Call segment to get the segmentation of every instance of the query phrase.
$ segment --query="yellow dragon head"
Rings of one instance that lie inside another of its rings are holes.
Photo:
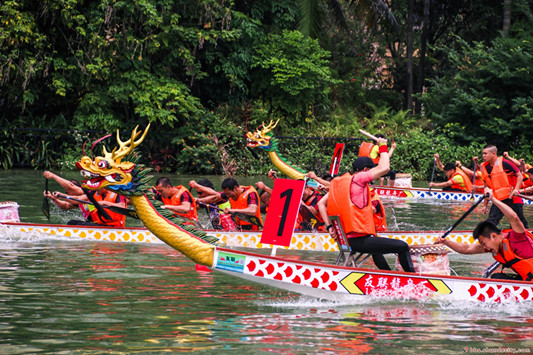
[[[247,140],[247,146],[252,148],[259,147],[268,151],[271,146],[271,142],[273,138],[271,132],[273,128],[275,128],[279,121],[274,122],[270,121],[269,125],[264,126],[264,122],[255,132],[247,132],[246,136]]]
[[[76,163],[76,167],[80,170],[81,175],[88,180],[83,182],[82,186],[90,189],[109,188],[115,190],[130,190],[132,187],[132,173],[136,165],[131,162],[122,162],[122,159],[133,151],[145,138],[151,124],[149,124],[140,138],[135,140],[142,132],[137,130],[138,126],[133,131],[130,139],[125,142],[121,142],[118,130],[117,131],[117,141],[119,145],[119,150],[116,146],[111,153],[107,152],[106,147],[103,148],[104,156],[98,156],[93,159],[87,156],[83,156],[80,161]]]

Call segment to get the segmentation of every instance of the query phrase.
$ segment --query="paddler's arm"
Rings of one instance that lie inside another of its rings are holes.
[[[272,195],[273,190],[262,182],[263,181],[260,181],[256,183],[256,187],[259,189],[263,190],[267,193],[271,195]]]
[[[331,221],[327,213],[327,203],[329,195],[327,192],[317,204],[318,211],[320,215],[325,223],[325,227],[327,231],[330,235],[332,237],[337,240],[337,236],[335,230],[336,229],[331,226]]]
[[[434,156],[435,161],[437,166],[440,170],[444,171],[444,166],[441,161],[440,159],[440,155],[437,153],[435,153]]]
[[[493,197],[493,193],[491,189],[487,188],[484,192],[489,194],[489,198],[493,203],[502,213],[506,217],[510,224],[512,230],[515,232],[520,234],[525,232],[526,230],[522,222],[516,213],[511,207]]]
[[[520,161],[514,158],[509,156],[508,152],[503,152],[503,157],[510,161],[518,167],[520,167],[521,163]]]
[[[390,169],[390,157],[387,148],[387,139],[382,138],[378,138],[377,143],[379,147],[380,151],[380,159],[378,165],[368,171],[371,173],[374,180],[379,178],[387,173]]]
[[[475,244],[469,244],[459,243],[446,238],[438,237],[433,244],[442,244],[448,247],[454,251],[461,254],[480,254],[485,252],[485,251],[482,245],[477,243]]]
[[[314,180],[328,188],[329,190],[330,182],[319,177],[312,171],[310,171],[305,175],[308,177]]]
[[[186,214],[187,212],[188,214],[191,209],[191,203],[189,202],[183,202],[179,205],[165,205],[163,206],[164,208],[165,209],[178,213]]]
[[[49,171],[46,171],[42,174],[48,179],[52,179],[56,181],[61,187],[65,189],[66,194],[80,195],[84,194],[82,189],[80,188],[82,187],[77,186],[70,181],[63,178]]]
[[[466,167],[462,165],[463,164],[459,161],[456,161],[455,163],[457,168],[461,169],[469,178],[472,182],[473,181],[474,173],[473,171]]]
[[[510,196],[511,198],[516,195],[519,194],[519,191],[523,183],[523,176],[521,172],[518,172],[517,175],[517,181],[514,188],[511,192]]]
[[[56,204],[60,209],[67,210],[73,209],[77,207],[78,206],[78,202],[67,200],[62,200],[54,195],[58,192],[51,193],[48,191],[44,191],[43,194],[46,197],[50,198],[54,204]]]
[[[211,188],[198,184],[196,181],[192,180],[189,182],[189,186],[199,192],[203,192],[211,196],[218,195],[218,192],[215,190]]]
[[[247,208],[241,209],[226,208],[224,212],[226,213],[237,212],[252,216],[255,216],[256,212],[257,212],[258,206],[257,204],[249,204]]]
[[[431,187],[446,187],[454,185],[452,180],[448,180],[448,181],[440,183],[438,183],[430,182],[429,185]]]

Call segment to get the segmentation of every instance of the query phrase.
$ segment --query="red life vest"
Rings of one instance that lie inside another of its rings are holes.
[[[512,188],[509,182],[509,179],[503,168],[503,157],[498,157],[493,167],[491,174],[489,175],[486,167],[488,164],[488,162],[483,163],[481,166],[483,179],[489,187],[493,190],[493,194],[496,199],[500,200],[504,200],[509,198]]]
[[[382,232],[387,230],[386,217],[386,215],[384,207],[380,199],[378,194],[375,191],[375,189],[371,189],[371,198],[372,202],[376,201],[378,206],[376,208],[377,212],[373,213],[373,218],[375,226],[377,232]]]
[[[376,164],[378,164],[380,159],[379,154],[376,158],[372,158],[371,155],[372,150],[375,145],[372,143],[367,142],[363,142],[360,146],[359,151],[359,157],[369,157]]]
[[[353,175],[347,173],[339,177],[335,178],[331,182],[327,206],[327,213],[331,216],[339,216],[341,221],[342,226],[346,234],[354,232],[369,235],[376,235],[376,228],[374,223],[371,199],[370,190],[367,184],[366,189],[366,193],[368,197],[368,204],[362,208],[359,208],[352,203],[350,191]]]
[[[170,205],[177,206],[181,205],[181,196],[186,192],[189,196],[191,206],[188,213],[181,213],[173,212],[177,215],[193,220],[198,221],[197,210],[196,204],[193,198],[188,189],[187,189],[182,185],[174,187],[179,190],[172,196],[168,198],[162,198],[162,202],[166,205]]]
[[[515,271],[523,280],[528,281],[533,280],[533,258],[524,259],[517,256],[512,249],[510,245],[509,241],[506,236],[503,240],[503,244],[501,249],[497,254],[493,255],[496,260],[502,263],[503,267],[508,267]],[[531,243],[533,243],[531,240],[532,236],[529,232],[526,232],[526,238],[529,238]]]
[[[93,208],[89,214],[89,220],[96,223],[109,226],[120,227],[125,227],[125,222],[126,216],[112,211],[108,209],[105,210],[111,218],[110,221],[101,216],[97,209]],[[93,196],[97,202],[104,201],[115,203],[120,201],[120,196],[113,192],[108,192],[105,198],[97,191]]]
[[[453,172],[452,178],[458,175],[462,177],[464,182],[464,186],[459,184],[458,184],[452,180],[453,184],[452,184],[451,188],[456,189],[462,190],[464,191],[471,192],[473,187],[472,183],[468,177],[460,168],[456,168],[454,174]]]
[[[260,220],[262,225],[262,220],[260,208],[260,201],[259,196],[257,192],[253,186],[241,186],[245,190],[238,196],[237,200],[229,199],[230,204],[232,209],[244,209],[248,207],[247,197],[252,193],[255,193],[257,197],[257,210],[255,216]],[[248,222],[243,221],[236,217],[235,216],[235,221],[237,225],[252,225],[252,230],[258,230],[259,227]]]
[[[313,219],[314,217],[315,221],[311,220],[312,227],[316,229],[318,231],[325,231],[324,221],[323,220],[319,213],[315,214],[313,214]],[[312,206],[315,201],[318,202],[321,196],[318,193],[314,192],[314,193],[310,195],[307,199],[302,201],[306,206]],[[295,226],[295,230],[299,230],[301,225],[304,220],[304,218],[299,211],[297,218],[296,224]],[[319,226],[317,224],[323,224]]]

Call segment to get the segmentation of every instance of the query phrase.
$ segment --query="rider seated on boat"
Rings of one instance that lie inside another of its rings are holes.
[[[472,183],[464,171],[458,169],[454,163],[448,163],[444,166],[441,161],[438,152],[434,155],[437,166],[444,171],[448,179],[446,182],[438,183],[430,182],[429,185],[431,187],[441,187],[443,191],[472,192]]]
[[[321,177],[318,177],[313,171],[309,171],[306,175],[308,177],[316,181],[324,187],[323,189],[327,191],[328,190],[329,190],[330,183],[333,178],[330,174],[326,174]]]
[[[492,253],[493,257],[505,267],[510,268],[519,275],[501,273],[493,274],[492,278],[505,279],[515,279],[518,277],[524,280],[529,281],[533,280],[533,235],[528,232],[518,216],[513,209],[495,197],[492,190],[488,188],[485,190],[489,195],[490,200],[499,208],[510,223],[511,231],[502,231],[489,221],[483,221],[479,223],[473,232],[473,237],[478,240],[479,244],[465,244],[456,242],[446,238],[439,237],[434,243],[442,244],[459,253],[464,254],[476,254],[488,252]]]
[[[87,205],[88,213],[86,217],[86,221],[72,220],[67,223],[70,225],[101,225],[117,227],[125,227],[125,222],[126,216],[122,214],[114,212],[104,207],[112,207],[127,208],[127,199],[123,196],[103,188],[101,188],[93,192],[90,192],[93,198],[98,204],[104,208],[110,219],[100,212],[91,202],[87,195],[79,195],[73,196],[67,195],[67,197],[73,197],[80,200],[86,201]],[[52,194],[57,198],[57,191]],[[80,202],[75,202],[81,205],[85,205]],[[52,197],[53,201],[55,202],[54,198]]]
[[[315,191],[306,185],[304,190],[300,207],[296,223],[295,230],[302,231],[314,231],[325,232],[325,224],[317,208],[318,202],[322,199],[323,195],[319,192]]]
[[[223,211],[226,213],[237,212],[256,217],[262,224],[262,220],[260,208],[260,202],[259,195],[253,186],[240,186],[238,182],[233,178],[226,178],[221,184],[222,192],[220,195],[221,198],[230,202],[231,208],[227,208]],[[235,216],[235,222],[241,229],[248,230],[258,230],[259,227],[251,223],[242,220]]]
[[[483,193],[485,187],[483,181],[481,170],[481,167],[478,163],[474,164],[474,166],[475,172],[462,164],[461,161],[456,161],[455,164],[457,169],[459,169],[466,174],[467,177],[469,178],[473,185],[473,189],[478,193]]]
[[[170,180],[166,177],[161,177],[156,182],[155,190],[161,197],[164,208],[173,212],[177,215],[194,221],[198,221],[196,204],[191,194],[188,189],[181,185],[177,186],[173,186]]]
[[[381,155],[378,142],[373,141],[373,143],[365,142],[362,143],[359,149],[359,157],[369,157],[376,165],[379,163]],[[390,170],[389,166],[389,171],[384,175],[379,177],[380,181],[380,185],[383,185],[384,176],[389,178],[388,186],[393,188],[395,183],[396,177],[396,171]],[[391,148],[388,153],[389,157],[389,162],[390,164],[390,159],[396,147],[396,143],[394,141],[391,145]],[[384,138],[384,135],[380,134],[376,134],[375,137],[379,139],[380,138]]]
[[[398,253],[401,267],[408,272],[415,272],[407,243],[399,240],[380,237],[376,237],[376,229],[373,214],[369,184],[374,180],[386,174],[389,170],[389,155],[387,147],[387,140],[383,138],[378,138],[379,151],[381,157],[377,167],[369,157],[360,157],[353,162],[354,175],[347,173],[332,180],[329,193],[324,196],[317,205],[322,217],[326,223],[326,228],[332,236],[337,239],[335,229],[331,223],[328,215],[339,216],[343,228],[347,236],[352,253],[357,252],[368,253],[372,255],[374,262],[379,269],[391,270],[383,254]]]
[[[530,194],[533,190],[533,166],[529,164],[525,163],[525,159],[520,159],[518,160],[510,156],[509,156],[508,152],[503,152],[503,156],[517,166],[520,170],[523,176],[523,186],[519,189],[519,193],[524,194]]]

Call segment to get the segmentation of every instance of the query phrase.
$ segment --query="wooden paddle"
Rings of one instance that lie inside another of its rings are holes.
[[[533,201],[533,196],[529,196],[521,194],[517,194],[519,195],[515,195],[517,196],[524,199],[528,200]]]
[[[112,219],[109,215],[99,203],[95,200],[94,196],[92,195],[95,193],[90,191],[86,188],[82,188],[82,189],[87,197],[90,201],[95,207],[101,215],[103,217],[109,221],[113,220]]]
[[[488,198],[488,194],[487,194],[485,195],[484,195],[477,201],[457,220],[442,236],[442,238],[446,238],[451,232],[454,229],[474,210],[487,196]]]
[[[378,138],[371,134],[361,129],[359,129],[359,132],[364,135],[376,141],[378,140]]]
[[[431,181],[429,182],[433,182],[434,178],[434,176],[436,165],[436,158],[434,158],[434,162],[432,170]],[[432,186],[429,186],[428,195],[431,195],[431,190]]]
[[[471,198],[469,199],[473,200],[474,199],[475,189],[476,176],[477,164],[477,159],[474,163],[474,170],[473,181],[473,185],[471,194]]]
[[[262,228],[263,226],[261,222],[256,216],[252,216],[239,212],[228,212],[232,215],[236,217],[245,222],[250,223],[257,226]],[[220,211],[224,212],[225,211],[217,206],[197,201],[197,203],[217,210]]]
[[[128,216],[136,219],[140,219],[136,211],[131,209],[114,206],[108,206],[106,207],[102,207],[104,208],[120,214]],[[61,194],[56,194],[57,197],[69,200],[75,201],[80,203],[89,204],[93,205],[93,204],[87,201],[76,198]]]
[[[43,200],[42,210],[44,215],[46,216],[49,221],[50,221],[50,208],[48,198],[45,196]],[[48,192],[48,180],[49,179],[45,178],[45,192]]]

